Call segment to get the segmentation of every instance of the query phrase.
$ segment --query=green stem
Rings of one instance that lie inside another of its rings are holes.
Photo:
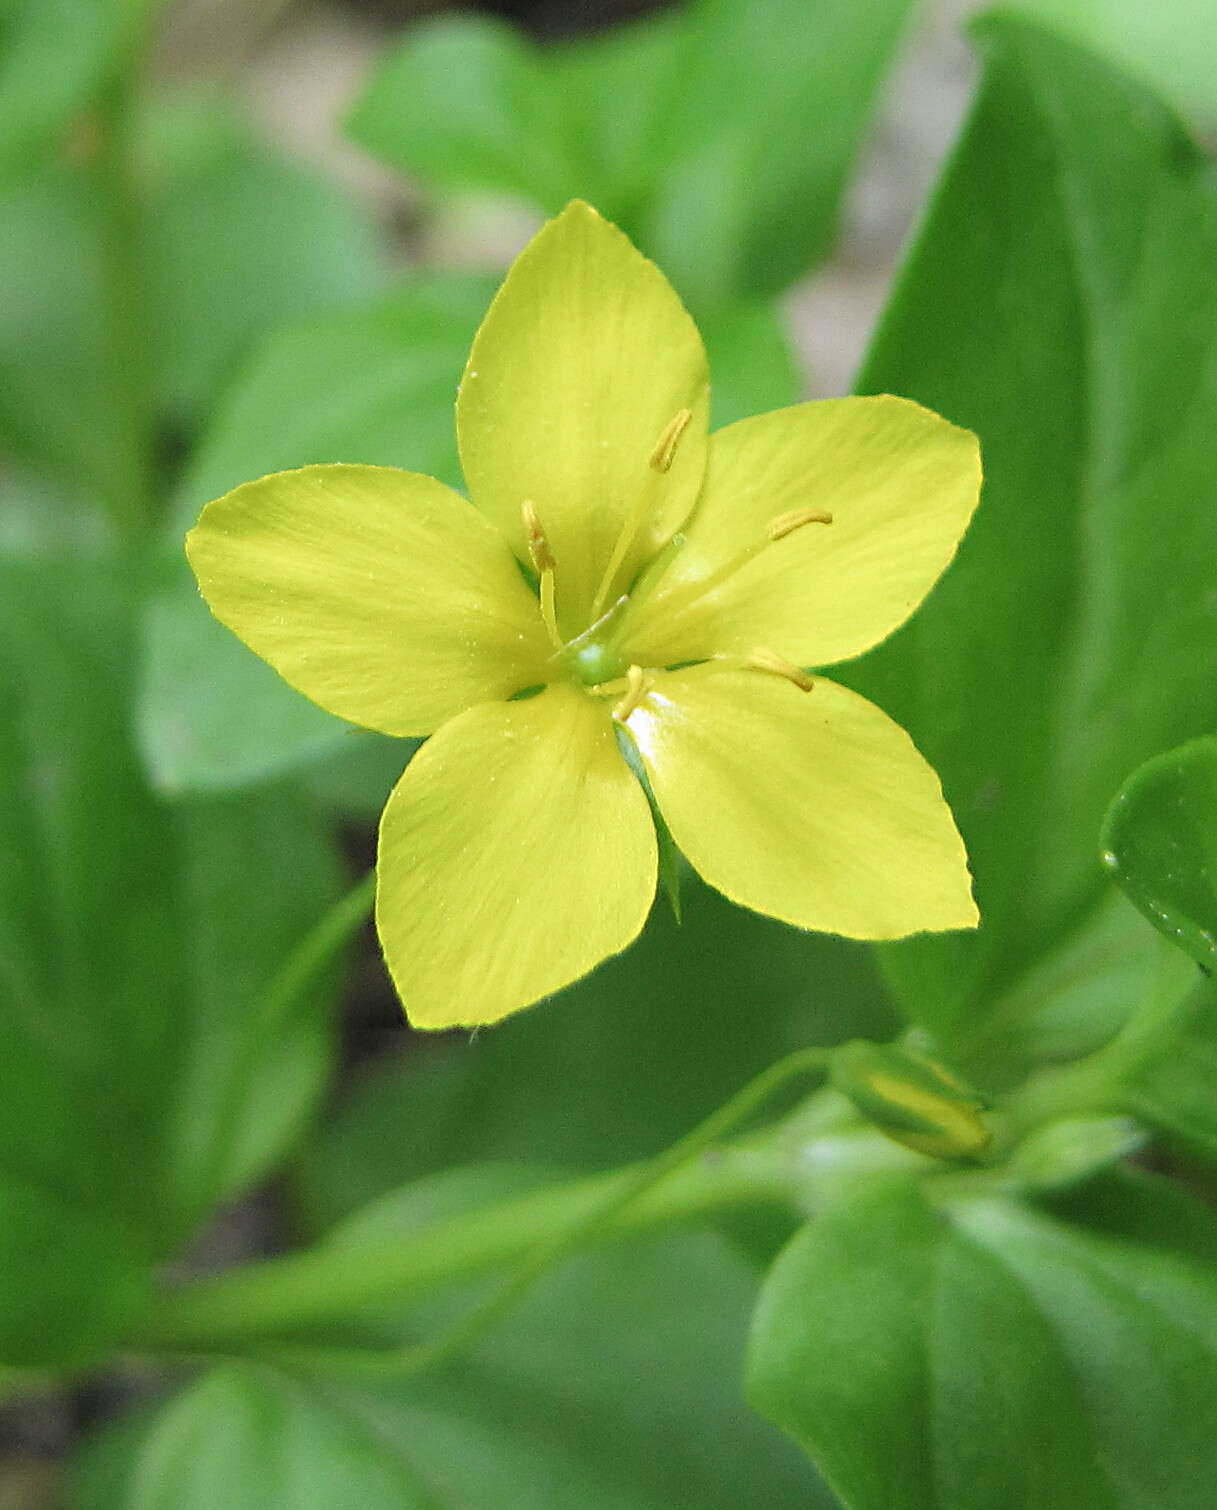
[[[714,1158],[696,1159],[793,1079],[825,1068],[828,1054],[809,1048],[771,1067],[681,1140],[653,1160],[633,1168],[579,1180],[492,1206],[426,1229],[407,1244],[400,1240],[359,1247],[330,1246],[260,1264],[162,1297],[132,1347],[181,1352],[249,1351],[250,1343],[386,1302],[405,1303],[521,1259],[521,1266],[487,1302],[433,1342],[392,1355],[387,1364],[393,1372],[413,1371],[450,1355],[512,1305],[543,1272],[578,1247],[601,1238],[728,1206],[791,1198],[791,1181],[752,1142],[719,1151]]]
[[[218,1124],[226,1133],[217,1140],[204,1187],[210,1199],[220,1199],[225,1192],[227,1172],[242,1123],[242,1112],[249,1087],[268,1050],[340,952],[366,920],[373,905],[375,893],[375,872],[370,872],[336,902],[292,952],[254,1004],[245,1019],[226,1090],[224,1108]]]
[[[103,498],[121,539],[137,540],[152,520],[156,427],[151,366],[151,335],[147,319],[143,211],[135,161],[135,112],[138,77],[144,53],[150,13],[133,8],[129,38],[120,69],[97,104],[95,173],[99,194],[100,265],[103,283],[105,356],[117,463]]]

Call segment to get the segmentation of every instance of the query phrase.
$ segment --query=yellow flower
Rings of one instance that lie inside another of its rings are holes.
[[[413,1023],[428,1028],[491,1023],[558,990],[629,944],[641,930],[656,891],[658,841],[639,767],[675,840],[696,871],[732,900],[798,926],[873,940],[976,924],[965,853],[935,776],[901,729],[859,695],[803,670],[859,655],[903,623],[949,562],[977,501],[980,475],[976,438],[911,402],[890,396],[806,403],[708,433],[709,379],[700,335],[663,275],[588,206],[576,202],[541,230],[512,267],[475,340],[456,404],[461,457],[471,501],[423,475],[362,465],[313,466],[248,483],[207,506],[188,540],[188,555],[213,613],[298,689],[331,713],[387,735],[430,735],[391,795],[381,821],[376,919],[388,966]]]

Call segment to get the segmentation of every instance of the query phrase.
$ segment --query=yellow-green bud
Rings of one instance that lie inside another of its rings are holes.
[[[837,1090],[847,1097],[862,1115],[888,1137],[920,1153],[943,1159],[974,1158],[983,1152],[993,1137],[981,1116],[984,1100],[968,1085],[938,1063],[894,1044],[883,1045],[857,1040],[844,1045],[833,1054],[830,1079]]]

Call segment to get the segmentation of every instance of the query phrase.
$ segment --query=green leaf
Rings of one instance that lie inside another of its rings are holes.
[[[290,1505],[295,1510],[336,1510],[349,1506],[365,1510],[437,1510],[445,1502],[426,1491],[409,1466],[408,1456],[344,1410],[334,1409],[305,1385],[267,1370],[238,1366],[211,1372],[168,1406],[145,1439],[120,1505],[135,1510],[273,1510]]]
[[[750,1357],[750,1393],[755,1403],[803,1444],[852,1510],[1041,1510],[1046,1505],[1095,1510],[1152,1504],[1156,1510],[1199,1510],[1210,1501],[1217,1456],[1217,1230],[1209,1210],[1150,1177],[1108,1176],[1046,1211],[993,1200],[935,1212],[911,1182],[884,1182],[843,1203],[793,1239],[766,1282],[755,1321]]]
[[[698,310],[709,311],[744,295],[770,297],[793,281],[829,249],[844,181],[908,11],[908,0],[845,6],[829,0],[761,0],[742,8],[732,0],[699,0],[678,15],[648,19],[593,40],[538,51],[500,21],[450,18],[415,27],[377,71],[351,116],[351,132],[370,150],[439,187],[489,190],[523,196],[553,214],[572,198],[587,198],[654,257]]]
[[[794,404],[803,396],[803,381],[780,313],[774,305],[754,301],[733,303],[701,321],[701,328],[709,359],[712,378],[712,423],[716,429],[740,419]]]
[[[110,1502],[116,1510],[173,1510],[231,1505],[246,1510],[298,1505],[323,1510],[374,1510],[418,1503],[441,1510],[708,1510],[755,1503],[773,1510],[831,1510],[833,1503],[799,1453],[743,1405],[738,1389],[738,1364],[755,1283],[750,1267],[716,1234],[690,1231],[578,1256],[554,1272],[458,1361],[415,1382],[354,1386],[335,1376],[319,1380],[315,1393],[249,1370],[212,1375],[163,1413],[127,1472],[127,1494]],[[411,1213],[400,1203],[389,1231],[519,1186],[520,1171],[463,1171],[449,1194],[425,1193]],[[378,1466],[396,1465],[401,1483],[378,1484],[354,1442],[379,1444]],[[431,1307],[380,1340],[403,1343],[439,1322]],[[286,1480],[289,1442],[299,1456],[296,1479]],[[306,1437],[333,1455],[323,1466]],[[431,1497],[410,1499],[423,1484]]]
[[[742,7],[733,0],[701,0],[689,10],[686,46],[675,67],[676,86],[662,113],[653,195],[642,244],[681,286],[682,263],[717,226],[732,239],[730,261],[707,290],[720,299],[743,290],[769,298],[788,286],[826,255],[833,242],[839,202],[877,93],[901,37],[910,7],[906,0],[873,0],[869,5],[842,5],[833,0],[769,0]],[[700,178],[709,194],[698,203],[681,187]],[[739,206],[724,217],[714,214],[719,197]]]
[[[90,495],[114,496],[122,487],[122,453],[110,432],[100,270],[100,214],[94,187],[78,168],[53,167],[35,177],[0,188],[0,281],[7,295],[0,303],[0,444],[16,458]]]
[[[3,0],[0,4],[0,98],[5,102],[0,117],[0,178],[30,166],[66,131],[71,116],[93,101],[120,55],[129,25],[126,8],[115,0]]]
[[[194,427],[206,420],[217,396],[258,339],[281,324],[366,299],[384,281],[374,228],[333,184],[253,141],[248,128],[211,107],[160,124],[164,160],[150,196],[146,249],[150,317],[157,334],[157,377],[162,399],[174,421]]]
[[[142,245],[160,420],[180,428],[196,425],[250,345],[273,325],[366,297],[379,281],[371,231],[337,192],[285,160],[252,149],[247,137],[220,113],[190,112],[190,129],[179,119],[152,122]],[[0,282],[7,291],[0,309],[0,445],[21,461],[91,496],[115,497],[125,486],[121,428],[113,423],[113,357],[105,332],[104,216],[97,185],[86,165],[53,165],[27,179],[0,189]]]
[[[80,1367],[115,1342],[144,1305],[149,1285],[149,1268],[127,1236],[106,1218],[65,1205],[49,1194],[0,1172],[0,1365],[19,1367]]]
[[[1199,738],[1142,765],[1120,789],[1107,815],[1102,836],[1103,858],[1115,880],[1156,928],[1189,954],[1208,972],[1217,967],[1217,737]]]
[[[267,340],[229,395],[188,468],[166,531],[180,560],[181,539],[207,501],[256,476],[318,462],[341,460],[402,467],[455,481],[458,477],[452,400],[470,343],[493,290],[493,281],[477,275],[421,278],[371,306],[279,331]],[[294,691],[211,617],[183,560],[173,581],[151,606],[145,626],[143,671],[138,711],[139,740],[155,785],[167,792],[203,792],[242,786],[333,752],[340,755],[353,737],[350,728]]]
[[[564,137],[562,112],[545,80],[542,58],[515,27],[490,18],[444,17],[412,30],[402,47],[379,68],[368,91],[359,99],[350,119],[353,133],[362,145],[436,183],[455,188],[490,188],[513,192],[548,205],[570,197],[566,190],[575,169]]]
[[[0,1058],[0,1169],[119,1226],[157,1257],[172,1249],[214,1202],[265,1168],[297,1134],[319,1091],[330,1059],[324,993],[316,993],[244,1085],[236,1082],[248,1009],[335,888],[334,860],[312,807],[287,790],[168,809],[147,790],[129,737],[134,586],[129,575],[98,564],[0,565],[0,897],[0,979],[5,1051]]]
[[[1217,1020],[1217,987],[1204,978],[1186,989],[1175,980],[1173,989],[1147,1001],[1122,1038],[1112,1045],[1112,1055],[1120,1055],[1119,1088],[1123,1105],[1179,1151],[1196,1154],[1210,1161],[1217,1160]],[[1181,962],[1184,957],[1172,951],[1173,959]]]
[[[1004,16],[982,29],[988,62],[978,101],[869,358],[860,388],[910,395],[980,434],[988,479],[980,510],[956,562],[921,612],[849,678],[907,727],[942,778],[974,862],[982,924],[978,932],[916,941],[887,951],[887,965],[907,1011],[962,1048],[1032,960],[1062,941],[1104,894],[1096,842],[1104,806],[1126,772],[1145,758],[1217,723],[1217,690],[1209,655],[1215,625],[1211,567],[1217,553],[1217,207],[1211,168],[1157,100],[1105,64],[1027,23]]]
[[[1143,80],[1180,109],[1194,114],[1207,124],[1217,120],[1217,81],[1211,63],[1217,43],[1217,15],[1208,0],[1161,0],[1149,7],[1137,0],[1018,0],[1017,10],[1047,22]]]
[[[135,715],[141,753],[155,788],[169,795],[216,792],[254,784],[343,749],[357,731],[300,696],[211,616],[187,570],[179,566],[172,585],[149,602],[145,617],[139,698]]]

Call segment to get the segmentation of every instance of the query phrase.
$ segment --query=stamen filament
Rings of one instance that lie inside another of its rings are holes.
[[[750,656],[743,657],[745,668],[783,677],[803,692],[810,692],[814,685],[813,678],[803,670],[774,652],[763,647],[755,649]]]
[[[627,670],[625,695],[612,711],[613,718],[619,722],[625,723],[652,688],[653,682],[637,664],[632,664]]]
[[[684,611],[694,603],[715,590],[761,554],[769,546],[811,523],[830,525],[834,517],[826,511],[810,509],[797,509],[778,515],[769,521],[762,536],[748,544],[707,576],[684,583],[660,601],[665,619]]]
[[[548,636],[556,651],[563,650],[563,643],[556,616],[555,595],[555,575],[552,567],[541,571],[539,575],[540,609]]]
[[[766,533],[770,541],[775,542],[794,532],[809,523],[832,524],[834,515],[827,511],[804,508],[792,510],[777,516],[770,520],[766,527]]]
[[[640,490],[635,504],[623,524],[592,602],[591,615],[593,619],[599,615],[617,574],[654,504],[656,489],[670,470],[681,438],[692,418],[692,410],[684,408],[676,413],[663,429],[649,457],[649,465],[654,474]]]

